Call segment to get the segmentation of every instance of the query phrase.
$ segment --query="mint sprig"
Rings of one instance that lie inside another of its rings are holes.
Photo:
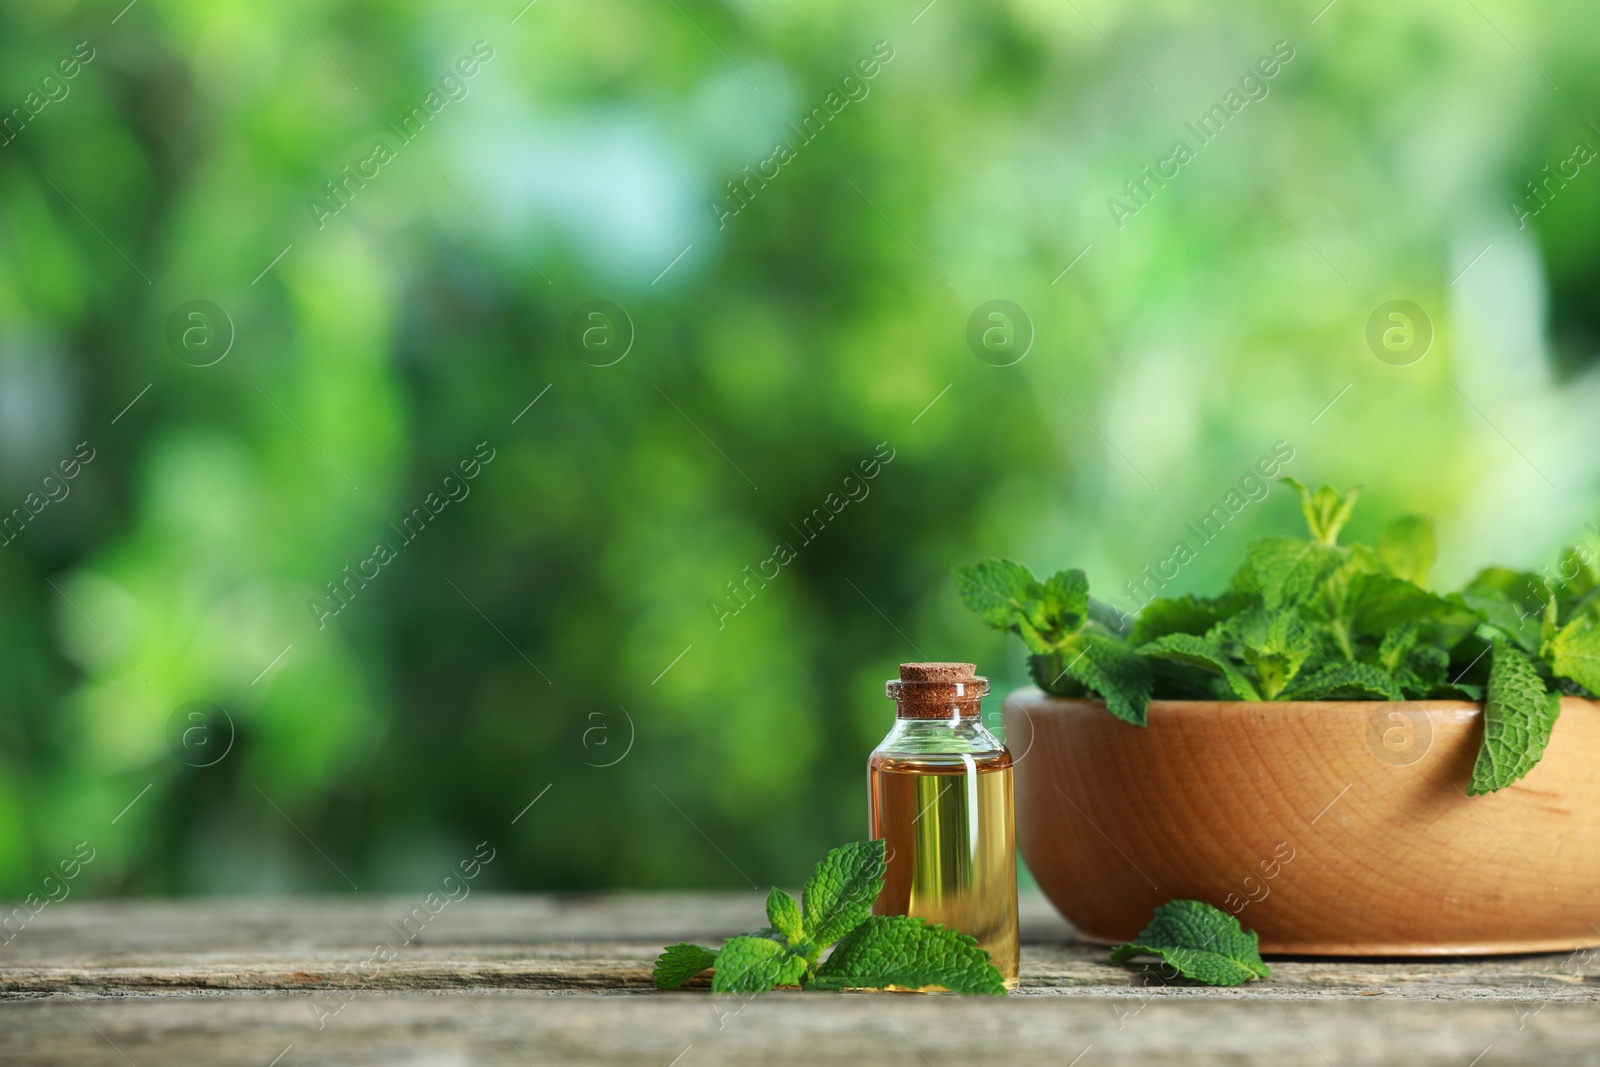
[[[1149,665],[1129,647],[1115,626],[1108,623],[1111,613],[1090,602],[1087,577],[1082,570],[1062,570],[1041,583],[1025,565],[1006,559],[993,559],[955,569],[956,585],[965,605],[993,628],[1019,635],[1032,654],[1030,666],[1039,687],[1056,694],[1078,696],[1092,694],[1101,698],[1114,715],[1136,725],[1144,725],[1152,684]]]
[[[1192,900],[1176,900],[1158,907],[1151,921],[1135,940],[1111,950],[1111,961],[1120,963],[1148,956],[1158,957],[1183,976],[1212,986],[1232,986],[1270,976],[1270,970],[1260,957],[1258,934],[1243,930],[1237,918],[1209,904]]]
[[[1358,494],[1281,479],[1298,493],[1309,537],[1270,536],[1247,547],[1226,592],[1212,598],[1192,595],[1150,599],[1133,619],[1093,600],[1082,570],[1061,570],[1042,582],[1022,563],[995,559],[955,569],[956,587],[966,605],[991,627],[1018,635],[1030,651],[1029,665],[1038,687],[1057,697],[1100,697],[1111,715],[1144,727],[1150,699],[1242,701],[1398,701],[1448,699],[1484,701],[1485,733],[1469,791],[1476,795],[1520,781],[1537,763],[1548,741],[1562,694],[1600,697],[1600,579],[1591,550],[1567,548],[1555,573],[1538,574],[1501,567],[1484,568],[1459,592],[1443,595],[1426,588],[1437,554],[1434,525],[1426,518],[1402,515],[1381,532],[1376,544],[1339,544]],[[1192,559],[1193,545],[1178,544],[1171,559]]]
[[[815,868],[803,891],[803,904],[776,887],[767,898],[768,929],[729,939],[720,950],[684,943],[669,946],[657,960],[652,977],[660,990],[675,989],[712,967],[712,991],[719,993],[762,993],[780,986],[826,990],[880,988],[934,989],[971,994],[1004,994],[1002,975],[972,937],[916,917],[871,915],[871,908],[882,889],[887,862],[884,840],[851,843],[831,850]]]
[[[878,840],[846,844],[832,850],[815,867],[803,890],[803,931],[815,944],[816,953],[836,942],[865,920],[882,888],[886,865],[885,841]]]

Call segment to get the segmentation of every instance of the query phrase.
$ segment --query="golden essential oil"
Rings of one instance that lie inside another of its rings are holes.
[[[888,683],[889,695],[897,701],[897,723],[869,760],[871,835],[886,841],[887,867],[884,888],[873,908],[877,914],[917,916],[972,936],[989,955],[1010,989],[1019,978],[1019,946],[1011,755],[980,723],[979,702],[989,686],[973,674],[974,664],[902,664],[900,680]]]

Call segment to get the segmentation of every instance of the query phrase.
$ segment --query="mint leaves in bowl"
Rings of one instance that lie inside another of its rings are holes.
[[[1176,897],[1205,901],[1248,920],[1266,952],[1372,954],[1533,951],[1600,944],[1600,772],[1600,705],[1600,585],[1587,550],[1569,549],[1551,575],[1488,567],[1458,592],[1440,593],[1427,588],[1435,548],[1431,522],[1409,517],[1392,522],[1376,545],[1338,543],[1356,494],[1299,489],[1310,537],[1272,537],[1249,547],[1228,588],[1208,597],[1152,598],[1133,619],[1093,601],[1082,571],[1062,571],[1041,582],[1019,564],[994,559],[956,572],[962,598],[987,624],[1022,637],[1038,688],[1013,692],[1006,702],[1008,745],[1015,754],[1019,843],[1040,885],[1086,936],[1108,942],[1131,941],[1157,905]]]

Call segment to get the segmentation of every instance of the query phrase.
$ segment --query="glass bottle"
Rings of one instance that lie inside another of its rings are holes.
[[[884,888],[873,908],[876,914],[917,916],[970,935],[986,950],[1011,989],[1019,975],[1019,936],[1011,755],[980,721],[980,700],[990,690],[987,680],[975,675],[975,665],[960,663],[916,663],[900,665],[900,679],[887,682],[887,695],[897,703],[895,724],[869,758],[870,836],[886,840],[888,861]]]

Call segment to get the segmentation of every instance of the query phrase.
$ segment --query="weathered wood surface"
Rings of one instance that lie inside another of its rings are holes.
[[[763,899],[756,894],[493,897],[475,894],[422,923],[408,945],[403,921],[419,903],[411,899],[344,898],[50,905],[0,949],[0,1064],[233,1064],[284,1067],[312,1064],[670,1064],[849,1062],[936,1064],[964,1062],[1097,1065],[1198,1063],[1478,1065],[1600,1063],[1600,954],[1419,961],[1273,961],[1273,979],[1233,991],[1158,984],[1106,961],[1105,949],[1080,943],[1040,897],[1023,898],[1023,987],[1010,999],[877,995],[777,994],[748,1001],[712,997],[703,989],[665,995],[651,988],[648,968],[661,947],[676,940],[715,941],[758,924]]]

